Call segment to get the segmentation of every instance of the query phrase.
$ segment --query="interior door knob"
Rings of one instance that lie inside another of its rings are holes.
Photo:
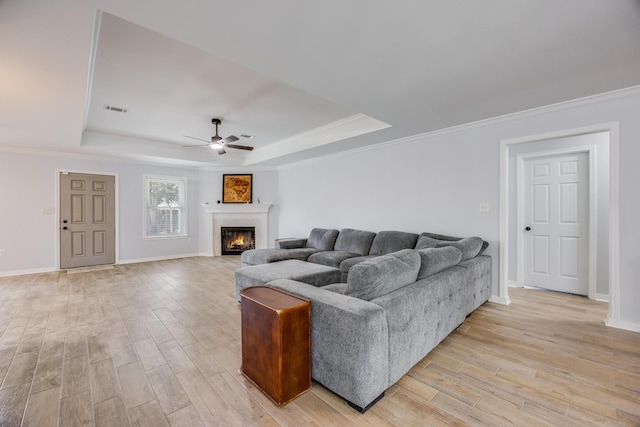
[[[532,228],[528,226],[526,227],[525,228],[526,231],[530,231],[531,229]]]

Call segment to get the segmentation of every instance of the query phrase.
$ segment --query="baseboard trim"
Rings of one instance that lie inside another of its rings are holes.
[[[213,254],[192,253],[190,254],[182,254],[157,257],[142,258],[138,259],[120,260],[115,265],[125,264],[129,264],[176,259],[203,256],[213,256]],[[65,271],[67,269],[59,269],[55,267],[48,267],[44,268],[30,269],[0,272],[0,277],[6,277],[46,273]]]
[[[606,318],[604,322],[606,326],[617,328],[640,333],[640,324],[633,322],[614,320],[610,318]]]
[[[198,253],[192,253],[190,254],[182,254],[154,257],[143,258],[137,259],[119,260],[117,264],[123,265],[126,264],[144,263],[147,262],[160,261],[185,258],[202,256]]]
[[[49,267],[45,268],[34,269],[22,270],[16,270],[12,271],[0,272],[0,277],[21,276],[21,275],[38,274],[45,273],[58,272],[59,270],[54,267]]]
[[[511,302],[509,298],[507,297],[502,297],[494,295],[492,295],[489,299],[490,302],[496,303],[504,305],[509,305]]]
[[[594,299],[598,301],[609,302],[610,300],[610,298],[608,294],[599,294],[597,292]]]

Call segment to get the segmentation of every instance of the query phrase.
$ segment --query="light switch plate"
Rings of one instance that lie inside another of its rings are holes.
[[[490,210],[490,205],[487,203],[481,203],[480,206],[480,212],[489,212]]]

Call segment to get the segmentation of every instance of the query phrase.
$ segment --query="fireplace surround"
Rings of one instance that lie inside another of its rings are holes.
[[[255,203],[247,204],[227,204],[203,203],[202,205],[206,213],[212,215],[212,248],[214,256],[222,256],[221,243],[221,227],[255,227],[255,249],[268,248],[268,213],[272,205],[264,203],[260,204]]]

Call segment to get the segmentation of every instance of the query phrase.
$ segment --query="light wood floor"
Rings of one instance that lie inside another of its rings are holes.
[[[319,385],[280,410],[238,374],[240,363],[240,308],[233,296],[233,273],[239,264],[238,257],[198,258],[119,266],[111,270],[68,275],[64,272],[0,278],[0,426],[139,426],[254,425],[258,426],[391,425],[640,425],[640,335],[603,326],[608,304],[570,296],[530,290],[510,289],[511,306],[486,303],[395,385],[388,390],[387,395],[363,416],[354,411],[341,399]]]

